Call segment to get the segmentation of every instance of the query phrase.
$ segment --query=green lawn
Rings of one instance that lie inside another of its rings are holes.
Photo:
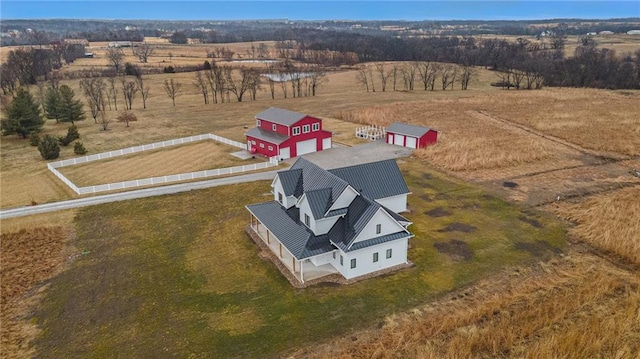
[[[401,165],[412,193],[408,201],[412,212],[406,215],[414,222],[409,258],[416,266],[390,275],[347,286],[317,286],[305,289],[293,289],[270,262],[258,258],[258,248],[243,231],[249,220],[244,204],[269,200],[269,181],[210,189],[175,195],[100,205],[81,210],[76,220],[77,238],[73,244],[85,254],[76,259],[69,269],[54,279],[35,318],[43,330],[36,344],[39,357],[59,358],[70,357],[156,358],[269,357],[361,328],[378,324],[390,313],[406,310],[503,268],[546,258],[565,246],[565,234],[561,224],[549,216],[510,204],[486,194],[480,189],[446,177],[425,167],[424,163],[408,160]],[[447,254],[433,245],[452,241],[464,247],[467,257]],[[441,230],[451,224],[468,230]]]

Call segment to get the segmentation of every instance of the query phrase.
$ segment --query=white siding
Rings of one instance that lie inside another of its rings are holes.
[[[336,251],[332,251],[334,252],[331,252],[320,255],[310,258],[310,262],[316,266],[319,266],[333,262],[333,253]],[[337,253],[336,256],[337,258]]]
[[[305,214],[309,216],[309,227],[315,235],[316,231],[316,222],[314,218],[307,199],[305,194],[303,194],[299,201],[297,205],[299,208],[299,219],[301,223],[305,224]]]
[[[271,187],[272,185],[272,189],[274,196],[274,200],[278,202],[279,202],[279,198],[278,194],[281,193],[283,198],[283,200],[282,205],[286,208],[291,208],[297,201],[297,199],[293,196],[288,196],[288,197],[284,195],[284,190],[278,176],[276,176],[273,181]]]
[[[336,216],[332,217],[319,219],[316,222],[316,235],[319,235],[328,233],[331,228],[333,227],[336,222],[342,216]]]
[[[407,194],[400,195],[378,199],[377,198],[376,202],[384,206],[394,212],[399,213],[407,211]]]
[[[332,210],[344,208],[348,207],[358,194],[351,186],[347,186],[344,191],[340,194],[338,198],[330,208],[330,210]]]
[[[381,270],[401,264],[407,263],[408,238],[405,238],[382,244],[361,249],[361,250],[344,253],[344,265],[340,267],[338,255],[337,268],[345,278],[349,279],[368,274],[372,272]],[[350,269],[351,259],[356,258],[356,268]],[[392,257],[387,260],[386,255],[387,248],[392,250]],[[378,252],[378,261],[373,263],[373,253]]]
[[[404,227],[397,222],[387,213],[383,209],[379,209],[356,238],[354,241],[354,243],[394,233],[405,230]],[[376,233],[376,228],[379,223],[381,226],[381,233]]]

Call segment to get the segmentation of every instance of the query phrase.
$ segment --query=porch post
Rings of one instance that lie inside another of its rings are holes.
[[[292,257],[292,261],[293,271],[295,273],[296,268],[296,264],[295,266],[296,262],[295,257]]]
[[[267,229],[267,244],[270,244],[270,239],[269,232]]]
[[[284,257],[282,255],[282,244],[280,241],[279,246],[279,250],[280,258]]]
[[[300,264],[301,280],[303,284],[304,282],[304,276],[303,272],[304,264],[302,260],[301,259]]]

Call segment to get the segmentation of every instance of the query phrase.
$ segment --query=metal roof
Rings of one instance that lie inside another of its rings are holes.
[[[291,126],[308,115],[297,112],[282,109],[278,108],[271,107],[266,110],[260,113],[255,116],[257,119],[261,119],[286,126]]]
[[[255,127],[248,130],[244,135],[249,136],[259,139],[273,144],[278,145],[289,139],[289,136],[284,135],[276,132],[269,131],[256,127]]]
[[[320,189],[331,188],[331,196],[332,200],[337,199],[342,192],[346,189],[349,184],[344,180],[329,172],[301,157],[291,167],[292,170],[298,169],[302,169],[302,190],[306,192]]]
[[[279,178],[286,196],[299,196],[298,192],[302,193],[301,192],[302,182],[302,169],[296,169],[276,172]]]
[[[419,138],[421,137],[429,131],[434,129],[426,127],[419,126],[400,123],[396,122],[387,127],[386,131],[395,133],[403,135],[406,135]]]
[[[333,174],[348,182],[356,191],[365,196],[374,200],[409,193],[409,190],[399,169],[395,160],[390,159],[382,161],[329,170]]]
[[[246,207],[287,249],[298,260],[324,253],[330,252],[334,249],[329,240],[327,235],[315,236],[309,229],[296,219],[297,217],[295,212],[298,212],[295,207],[289,211],[285,210],[279,203],[273,201],[269,202],[250,205]]]
[[[323,218],[331,203],[331,188],[323,188],[325,189],[314,190],[305,192],[304,195],[307,199],[311,209],[313,215],[315,220]]]

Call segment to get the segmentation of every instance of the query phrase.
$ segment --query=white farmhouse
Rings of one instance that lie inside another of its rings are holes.
[[[409,190],[395,161],[388,160],[329,170],[323,169],[305,159],[300,157],[289,170],[278,172],[272,183],[273,201],[245,206],[251,214],[250,234],[255,238],[255,234],[270,248],[296,279],[302,283],[331,274],[339,274],[347,280],[407,265],[408,239],[414,236],[406,229],[412,222],[397,213],[407,211],[407,197]]]

